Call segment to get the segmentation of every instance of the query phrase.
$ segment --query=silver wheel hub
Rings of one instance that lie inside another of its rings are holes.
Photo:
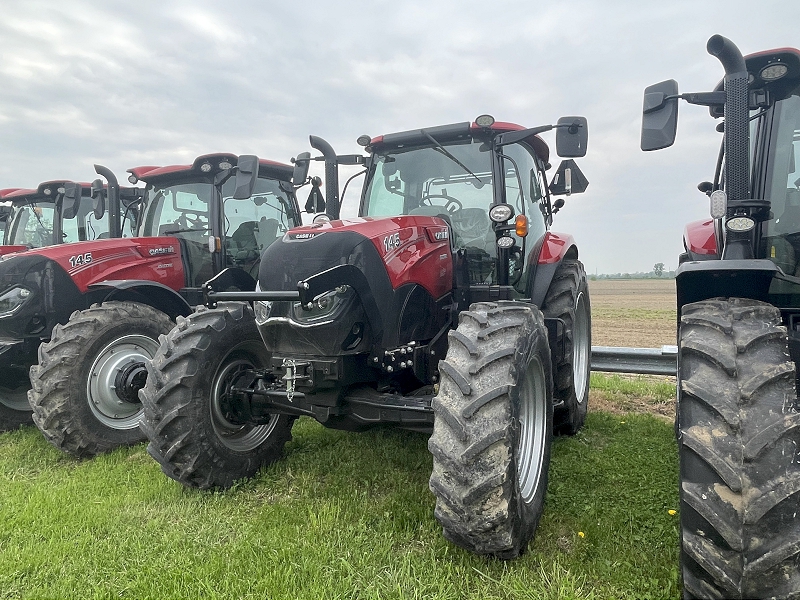
[[[239,452],[248,452],[256,449],[264,443],[272,433],[279,419],[279,415],[272,415],[267,424],[257,425],[244,425],[233,423],[226,418],[224,406],[232,384],[243,371],[255,368],[250,361],[243,359],[237,359],[223,364],[216,375],[212,386],[210,407],[211,413],[212,425],[219,441],[228,449]]]
[[[575,316],[573,324],[573,355],[572,359],[573,377],[573,383],[578,404],[583,403],[587,392],[586,382],[589,376],[591,350],[589,340],[589,319],[587,313],[585,293],[580,292],[576,301]]]
[[[523,502],[527,504],[533,500],[538,489],[542,473],[547,432],[547,417],[546,412],[547,398],[544,367],[536,356],[529,364],[519,390],[518,424],[520,429],[516,455],[516,469],[518,483]]]
[[[99,352],[90,370],[86,389],[89,406],[96,418],[106,426],[119,430],[127,430],[137,428],[142,416],[142,407],[138,401],[132,401],[131,391],[117,390],[120,381],[126,379],[123,375],[138,368],[154,356],[159,346],[158,341],[144,335],[135,334],[121,337],[110,343]]]

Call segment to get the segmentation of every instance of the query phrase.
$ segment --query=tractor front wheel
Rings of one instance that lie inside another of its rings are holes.
[[[682,545],[681,560],[684,598],[794,598],[800,588],[800,454],[800,413],[794,383],[795,367],[788,356],[787,337],[778,308],[762,302],[736,298],[707,300],[683,306],[679,332],[679,360],[677,428],[680,463],[680,518]]]
[[[39,347],[39,363],[30,368],[31,389],[28,394],[34,422],[52,445],[79,458],[90,457],[120,446],[138,443],[145,438],[138,427],[142,416],[142,409],[137,392],[144,384],[146,376],[145,363],[154,356],[158,347],[158,337],[171,329],[173,324],[167,315],[149,306],[133,302],[116,302],[112,301],[73,313],[67,323],[54,327],[51,340]]]
[[[547,485],[552,429],[552,379],[547,330],[541,313],[533,306],[517,302],[475,303],[460,315],[459,328],[449,333],[449,347],[446,358],[438,364],[441,377],[439,392],[433,401],[435,416],[434,430],[428,445],[433,457],[433,469],[429,485],[436,498],[435,516],[442,526],[444,535],[448,540],[475,553],[505,559],[515,558],[522,553],[533,536],[541,514]]]
[[[243,371],[267,367],[267,355],[251,310],[246,304],[227,303],[212,311],[202,307],[188,318],[178,318],[178,324],[163,340],[157,354],[148,366],[147,384],[140,394],[145,414],[142,426],[149,439],[148,452],[160,465],[166,475],[187,486],[203,489],[230,487],[237,480],[253,476],[259,468],[280,458],[284,445],[290,440],[293,417],[277,414],[271,415],[265,423],[246,425],[230,422],[226,405],[230,386]]]
[[[563,343],[564,353],[558,363],[553,365],[554,391],[554,425],[556,434],[575,435],[585,423],[588,404],[591,354],[591,313],[587,281],[584,268],[579,260],[564,260],[559,266],[554,276],[542,306],[544,317],[561,319],[564,324],[564,332]]]

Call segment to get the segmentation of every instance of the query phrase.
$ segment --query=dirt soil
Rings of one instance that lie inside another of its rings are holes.
[[[592,346],[657,347],[676,344],[676,296],[674,279],[647,279],[613,280],[602,279],[589,282],[589,291],[592,310]]]

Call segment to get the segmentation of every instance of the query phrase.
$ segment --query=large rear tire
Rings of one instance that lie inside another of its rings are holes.
[[[552,389],[550,353],[546,326],[539,310],[530,305],[517,302],[475,303],[460,315],[459,328],[449,333],[449,348],[445,360],[439,363],[441,378],[439,391],[433,402],[435,417],[434,429],[428,445],[433,457],[433,469],[429,485],[436,498],[435,516],[442,526],[444,535],[450,541],[478,554],[509,560],[520,555],[534,535],[542,510],[547,481],[552,433]]]
[[[0,433],[17,429],[21,426],[33,424],[32,413],[27,394],[30,387],[30,380],[26,368],[14,366],[3,367],[0,384]]]
[[[79,458],[84,458],[142,441],[144,437],[138,426],[143,414],[137,393],[146,378],[145,363],[154,356],[158,346],[158,337],[171,329],[173,324],[166,314],[145,304],[112,301],[73,313],[66,324],[55,326],[50,340],[39,347],[39,363],[30,368],[31,389],[28,394],[34,422],[49,442],[58,448]]]
[[[584,267],[579,260],[564,260],[557,269],[542,306],[542,311],[545,317],[562,319],[564,323],[564,353],[562,359],[554,367],[553,373],[554,385],[554,430],[556,434],[574,435],[580,430],[585,421],[588,405],[591,355],[591,313],[587,281]]]
[[[163,339],[157,354],[148,366],[147,384],[140,394],[145,412],[142,428],[149,439],[148,452],[160,465],[165,474],[186,486],[203,489],[231,487],[237,480],[253,476],[261,466],[273,462],[281,457],[284,445],[290,440],[293,416],[274,414],[266,424],[238,425],[227,421],[222,404],[227,388],[241,370],[267,367],[267,355],[250,307],[240,303],[227,303],[213,310],[203,308],[186,318],[178,318],[178,325]]]
[[[800,463],[800,415],[794,382],[795,367],[788,357],[786,332],[777,308],[761,302],[737,298],[709,300],[683,306],[679,335],[678,432],[680,462],[681,556],[684,598],[796,598],[800,589]]]

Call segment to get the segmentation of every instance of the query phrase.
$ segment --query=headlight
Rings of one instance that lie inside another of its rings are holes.
[[[296,320],[300,322],[311,322],[330,318],[352,293],[350,286],[340,286],[315,298],[310,307],[303,308],[299,302],[293,303],[293,315]]]
[[[31,290],[20,286],[15,286],[0,294],[0,317],[10,315],[13,313],[27,301],[32,295]]]
[[[258,325],[263,325],[269,318],[272,311],[273,302],[269,301],[256,301],[254,305],[255,320]]]
[[[496,223],[502,223],[508,221],[514,214],[514,208],[507,204],[498,204],[493,206],[489,211],[489,216],[492,221]]]

